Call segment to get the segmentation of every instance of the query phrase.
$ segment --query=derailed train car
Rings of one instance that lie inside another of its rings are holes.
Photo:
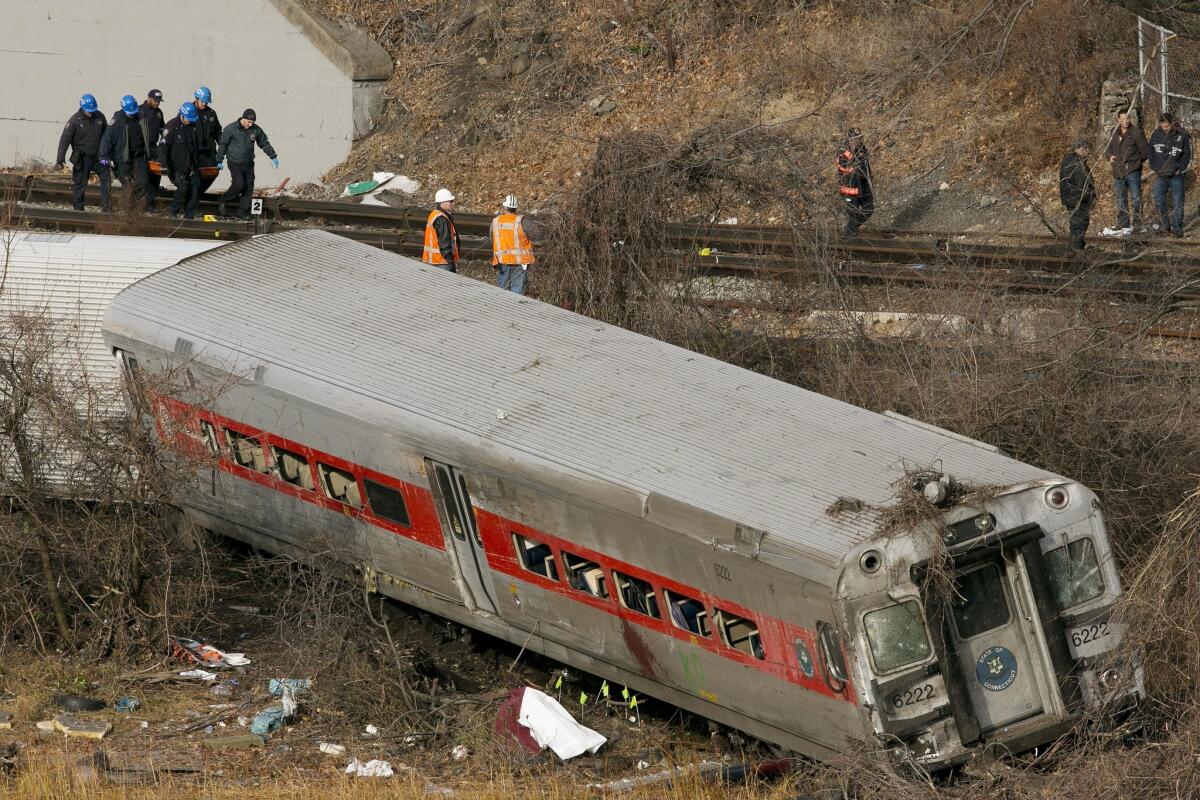
[[[211,459],[186,509],[196,524],[277,552],[326,556],[353,565],[376,590],[818,759],[829,758],[855,741],[871,741],[932,768],[951,765],[992,744],[1014,752],[1053,739],[1083,713],[1140,691],[1137,663],[1102,658],[1119,650],[1123,631],[1107,614],[1122,592],[1096,497],[1076,482],[1006,457],[987,445],[900,416],[875,414],[663,343],[318,231],[296,231],[247,240],[185,260],[120,292],[105,318],[104,337],[135,383],[148,371],[184,368],[197,393],[154,399],[160,433]],[[937,469],[905,495],[914,466]],[[920,510],[905,521],[897,502]]]

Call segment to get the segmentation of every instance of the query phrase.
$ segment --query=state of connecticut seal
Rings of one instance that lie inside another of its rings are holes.
[[[1003,691],[1012,685],[1017,675],[1018,667],[1015,656],[1008,648],[996,645],[988,648],[981,653],[977,660],[976,669],[977,680],[989,691]]]

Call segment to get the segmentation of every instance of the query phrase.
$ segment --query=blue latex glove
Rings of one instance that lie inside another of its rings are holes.
[[[277,158],[271,158],[271,163],[274,168],[278,169],[279,165],[279,159]]]
[[[224,167],[224,163],[222,159],[221,161],[217,162],[216,167],[219,171],[223,169]]]
[[[101,159],[99,162],[100,165],[104,167],[112,167],[112,162],[106,159]]]

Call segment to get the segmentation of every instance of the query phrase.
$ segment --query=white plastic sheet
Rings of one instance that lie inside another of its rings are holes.
[[[382,760],[371,760],[364,763],[355,758],[353,758],[344,770],[346,774],[352,774],[358,777],[380,777],[385,778],[394,776],[394,772],[389,762]]]
[[[607,740],[603,735],[576,722],[565,708],[554,699],[539,690],[527,687],[524,692],[517,722],[529,730],[534,739],[540,746],[549,748],[564,762],[585,752],[595,753]]]

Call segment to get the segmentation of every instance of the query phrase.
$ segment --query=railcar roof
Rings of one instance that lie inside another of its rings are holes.
[[[890,418],[637,334],[325,232],[302,230],[257,237],[190,258],[125,289],[113,303],[107,323],[171,350],[177,334],[237,351],[276,367],[311,376],[312,399],[355,406],[354,397],[367,396],[487,442],[490,450],[515,458],[539,458],[648,496],[653,492],[766,532],[763,548],[797,550],[834,565],[853,545],[876,532],[870,515],[831,515],[826,511],[842,496],[872,504],[889,504],[906,469],[936,465],[957,478],[983,484],[1007,485],[1057,476],[942,432]]]

